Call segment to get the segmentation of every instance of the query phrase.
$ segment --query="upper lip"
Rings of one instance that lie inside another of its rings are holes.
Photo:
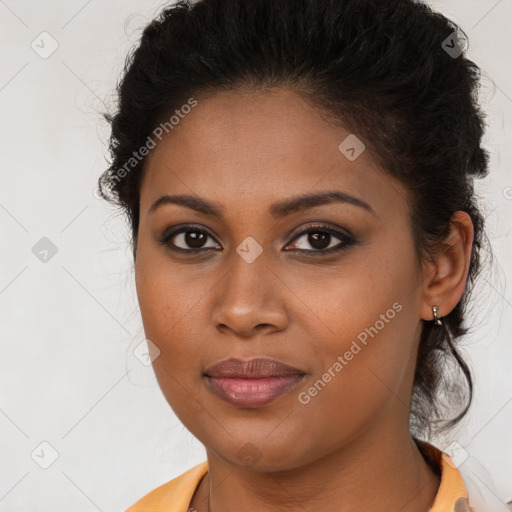
[[[206,368],[204,374],[210,377],[250,378],[279,377],[295,375],[305,375],[306,372],[294,367],[288,365],[275,359],[261,357],[248,360],[243,360],[235,358],[226,359],[219,362]]]

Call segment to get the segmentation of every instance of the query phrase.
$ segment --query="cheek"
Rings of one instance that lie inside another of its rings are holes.
[[[173,264],[163,249],[153,247],[147,235],[143,234],[140,240],[135,269],[137,296],[146,333],[151,332],[157,332],[161,335],[170,330],[185,317],[187,310],[191,308],[190,290],[186,283],[186,269]]]
[[[417,287],[412,247],[403,244],[385,243],[385,235],[368,246],[360,248],[340,261],[338,265],[315,267],[296,266],[285,278],[295,295],[300,301],[293,300],[296,304],[294,314],[300,320],[302,328],[314,333],[313,328],[317,329],[318,336],[312,336],[312,340],[322,340],[315,349],[344,349],[339,346],[338,339],[350,345],[350,340],[357,339],[363,342],[373,335],[389,333],[393,328],[398,331],[405,306],[413,301]]]
[[[166,371],[182,380],[186,378],[187,371],[197,366],[199,347],[195,344],[202,338],[199,332],[193,333],[194,327],[199,325],[197,316],[200,310],[201,295],[182,282],[183,278],[173,269],[168,260],[164,261],[158,257],[150,259],[141,251],[141,257],[137,259],[136,268],[136,282],[137,294],[145,335],[149,339],[159,348],[160,354],[153,364],[155,373]]]
[[[160,352],[152,363],[153,370],[163,395],[174,412],[189,429],[193,429],[194,418],[200,418],[204,412],[195,399],[197,383],[201,373],[201,349],[196,343],[201,337],[200,333],[193,334],[190,326],[197,325],[198,299],[189,288],[176,285],[174,275],[168,268],[155,265],[144,266],[142,258],[136,271],[137,292],[145,336],[157,346]]]
[[[304,401],[328,402],[360,412],[361,417],[390,398],[405,391],[414,366],[417,335],[416,330],[417,324],[415,270],[412,247],[380,244],[378,250],[365,252],[364,261],[356,258],[331,275],[315,274],[316,279],[304,283],[300,292],[313,307],[315,314],[306,314],[301,328],[310,332],[316,361],[314,382],[319,383],[312,388],[304,388]],[[336,414],[338,409],[328,408],[328,414]]]
[[[388,412],[393,410],[398,414],[408,415],[407,404],[415,361],[412,336],[408,338],[406,334],[415,328],[411,324],[411,309],[397,302],[390,304],[384,301],[384,307],[375,309],[380,314],[376,315],[368,308],[362,308],[355,319],[348,316],[340,320],[335,328],[337,335],[314,340],[315,371],[297,394],[299,415],[302,419],[298,435],[305,430],[315,429],[317,425],[322,425],[322,439],[319,444],[327,451],[362,434],[364,430],[377,423]],[[310,446],[312,457],[319,448],[315,441]]]

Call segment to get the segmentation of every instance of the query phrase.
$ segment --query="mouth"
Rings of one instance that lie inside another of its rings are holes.
[[[232,358],[220,362],[206,369],[203,374],[209,387],[218,397],[231,404],[241,408],[254,408],[261,407],[270,403],[294,389],[307,375],[305,371],[285,364],[274,359],[264,358],[257,358],[249,360],[243,360]]]

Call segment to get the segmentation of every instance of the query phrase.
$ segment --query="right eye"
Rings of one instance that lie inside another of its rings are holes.
[[[221,247],[218,244],[213,246],[206,246],[205,244],[208,238],[214,239],[206,230],[190,226],[169,232],[165,232],[158,240],[159,244],[166,245],[172,250],[192,253],[195,252],[202,252],[212,248],[217,249]]]

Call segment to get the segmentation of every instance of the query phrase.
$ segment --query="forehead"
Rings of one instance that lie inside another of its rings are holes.
[[[339,148],[346,140],[353,141],[353,134],[326,121],[318,111],[294,91],[287,89],[275,89],[267,91],[224,91],[205,98],[197,97],[197,105],[157,144],[148,157],[141,193],[141,212],[162,194],[189,194],[213,198],[222,203],[242,202],[246,205],[262,205],[290,196],[318,190],[337,189],[360,197],[370,203],[384,203],[387,195],[403,195],[403,191],[392,178],[377,167],[368,150],[363,150],[356,159],[349,159]],[[396,197],[386,198],[396,202]]]

